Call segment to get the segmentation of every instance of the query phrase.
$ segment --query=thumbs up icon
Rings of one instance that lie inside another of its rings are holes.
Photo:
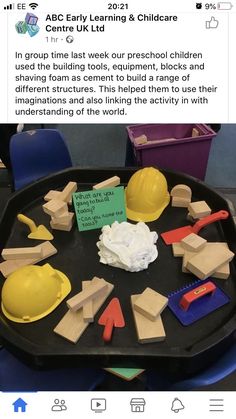
[[[213,29],[218,27],[219,23],[219,21],[213,17],[212,16],[210,21],[206,21],[205,24],[206,22],[206,28],[209,29]]]

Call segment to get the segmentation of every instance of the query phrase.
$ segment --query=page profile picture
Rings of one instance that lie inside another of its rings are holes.
[[[38,17],[32,13],[27,13],[25,17],[24,21],[18,21],[15,25],[16,30],[18,34],[24,34],[28,33],[30,36],[31,37],[35,36],[39,31],[40,28],[39,27],[37,24],[38,20]]]

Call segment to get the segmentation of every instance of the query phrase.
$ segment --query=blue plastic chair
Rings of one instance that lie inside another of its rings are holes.
[[[10,392],[21,391],[90,391],[94,390],[104,379],[105,375],[105,371],[98,368],[80,368],[76,367],[70,368],[65,368],[43,371],[45,370],[35,370],[26,365],[21,362],[5,349],[0,349],[0,391]]]
[[[217,361],[208,368],[192,377],[178,382],[173,382],[166,377],[160,376],[155,370],[147,371],[146,375],[147,379],[146,383],[148,390],[156,391],[159,390],[174,390],[179,391],[188,390],[188,391],[213,384],[225,378],[236,370],[236,343],[234,343],[224,355],[220,357]]]
[[[10,146],[10,155],[13,173],[14,187],[17,190],[43,177],[61,170],[71,167],[72,163],[68,148],[62,135],[58,130],[46,129],[37,129],[32,131],[27,131],[15,134],[11,137]]]

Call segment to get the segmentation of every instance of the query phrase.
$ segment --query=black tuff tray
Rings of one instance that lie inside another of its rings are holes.
[[[70,297],[81,290],[81,281],[90,279],[94,276],[102,277],[116,286],[111,295],[95,317],[95,322],[89,326],[76,345],[55,334],[53,330],[67,310],[65,301],[51,314],[39,321],[28,324],[19,324],[10,321],[0,312],[0,331],[4,344],[7,348],[32,365],[44,367],[77,365],[116,366],[163,367],[172,371],[195,372],[219,355],[231,341],[236,327],[236,281],[235,260],[231,262],[231,274],[229,280],[214,280],[231,298],[230,303],[188,327],[183,327],[168,308],[161,314],[167,337],[162,343],[138,344],[130,302],[130,295],[140,293],[148,286],[165,295],[194,281],[193,275],[181,273],[182,258],[173,258],[171,247],[164,244],[160,236],[157,243],[159,257],[151,264],[148,269],[138,273],[131,273],[99,263],[97,244],[101,229],[84,232],[79,232],[76,224],[71,232],[53,231],[54,237],[53,243],[58,250],[57,254],[39,264],[49,263],[55,268],[62,271],[70,278],[72,286]],[[137,169],[122,169],[118,168],[106,169],[82,169],[72,168],[38,181],[26,188],[13,194],[6,206],[0,224],[1,248],[29,246],[25,226],[16,220],[17,213],[23,213],[35,220],[36,224],[44,224],[49,227],[50,217],[42,211],[43,196],[51,189],[61,189],[70,181],[76,181],[80,190],[88,190],[95,184],[114,175],[120,176],[122,185],[126,185],[131,176]],[[231,212],[229,219],[207,226],[199,234],[209,241],[226,241],[232,251],[236,252],[236,230],[232,212],[228,202],[219,194],[200,181],[185,175],[162,170],[167,179],[169,190],[178,183],[185,183],[191,187],[193,194],[193,201],[205,199],[214,212],[223,209]],[[122,329],[115,329],[111,343],[105,344],[102,339],[102,327],[96,323],[109,300],[116,295],[120,299],[127,326]],[[147,223],[151,231],[163,232],[189,224],[186,220],[187,209],[173,208],[169,205],[160,218],[156,221]],[[40,242],[31,240],[30,245],[35,245]],[[1,285],[2,286],[4,279],[1,274]]]

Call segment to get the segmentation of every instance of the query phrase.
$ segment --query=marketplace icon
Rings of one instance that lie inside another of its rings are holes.
[[[38,17],[32,13],[27,13],[24,21],[18,21],[15,26],[16,30],[18,34],[23,34],[28,33],[30,36],[31,37],[35,36],[39,31],[39,26],[37,25]]]

